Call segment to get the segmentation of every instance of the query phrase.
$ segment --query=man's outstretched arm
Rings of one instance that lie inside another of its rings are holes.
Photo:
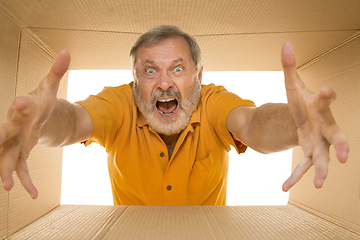
[[[12,176],[15,171],[23,186],[29,193],[32,198],[36,198],[38,194],[36,189],[31,180],[28,170],[26,160],[33,148],[38,142],[48,146],[62,146],[85,140],[91,136],[92,132],[92,123],[89,115],[85,109],[79,105],[72,104],[64,100],[57,99],[57,93],[61,79],[67,70],[70,62],[70,54],[66,51],[62,51],[55,62],[47,76],[42,80],[37,88],[28,95],[16,97],[8,112],[7,116],[4,122],[0,123],[0,175],[4,189],[9,191],[13,186],[14,182]]]
[[[57,99],[57,101],[53,111],[49,118],[41,129],[40,136],[38,143],[48,147],[61,147],[84,141],[90,138],[92,134],[93,130],[93,126],[91,118],[88,112],[82,105],[71,103],[64,99]]]
[[[329,158],[329,149],[330,145],[334,145],[338,160],[342,163],[347,161],[349,149],[349,144],[346,135],[336,123],[330,108],[331,103],[335,101],[336,97],[335,91],[331,88],[326,86],[321,88],[319,94],[312,93],[304,84],[297,73],[294,53],[290,42],[286,42],[282,48],[281,59],[285,77],[285,83],[288,101],[288,104],[266,104],[258,108],[240,107],[233,110],[227,117],[227,125],[228,129],[236,139],[260,152],[266,153],[284,150],[299,145],[303,148],[304,158],[297,166],[289,178],[283,185],[283,190],[288,191],[292,186],[296,184],[313,164],[315,168],[315,173],[314,184],[316,188],[321,188],[327,175]]]

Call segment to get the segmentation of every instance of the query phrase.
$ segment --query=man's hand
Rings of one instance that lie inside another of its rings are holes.
[[[315,168],[315,173],[314,184],[317,189],[322,187],[328,172],[329,152],[330,145],[334,145],[336,152],[336,156],[341,163],[345,163],[348,157],[349,145],[346,135],[336,123],[330,108],[331,103],[335,101],[336,97],[336,93],[332,88],[325,86],[321,88],[319,94],[314,94],[304,85],[297,72],[296,68],[295,57],[291,42],[285,42],[282,48],[281,59],[285,77],[285,83],[287,94],[289,108],[297,126],[298,139],[299,143],[303,150],[304,154],[304,159],[298,164],[293,172],[283,185],[283,190],[288,191],[293,185],[299,181],[313,164]]]
[[[70,53],[62,50],[47,76],[42,80],[37,88],[27,96],[22,96],[15,98],[4,122],[0,124],[0,176],[5,190],[11,190],[14,184],[13,175],[14,170],[24,187],[33,199],[37,198],[38,193],[31,180],[26,161],[32,149],[38,142],[42,126],[44,125],[51,114],[57,101],[57,93],[61,79],[67,70],[70,62]]]

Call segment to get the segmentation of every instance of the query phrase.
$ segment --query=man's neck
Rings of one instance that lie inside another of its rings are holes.
[[[179,134],[168,136],[160,134],[160,136],[163,140],[165,143],[167,147],[169,159],[170,161],[173,152],[175,148],[176,144],[180,134]]]

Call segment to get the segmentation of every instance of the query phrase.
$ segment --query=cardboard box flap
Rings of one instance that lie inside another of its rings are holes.
[[[130,69],[130,62],[127,57],[134,38],[146,30],[157,25],[166,24],[178,25],[185,31],[193,35],[198,39],[203,50],[205,62],[205,69],[209,71],[218,71],[281,70],[279,55],[281,43],[286,40],[297,42],[297,55],[300,64],[315,57],[323,51],[343,41],[360,29],[360,2],[355,0],[332,1],[322,0],[315,1],[309,0],[294,1],[276,0],[270,2],[265,0],[255,1],[250,0],[240,1],[236,0],[220,1],[201,0],[197,1],[169,1],[165,2],[153,0],[145,1],[110,1],[98,0],[88,1],[84,0],[76,1],[65,0],[61,1],[2,0],[0,4],[23,22],[24,26],[39,35],[42,40],[58,53],[62,49],[69,49],[75,57],[71,69]],[[318,41],[314,42],[316,36]]]
[[[328,176],[322,189],[317,189],[313,188],[314,168],[311,168],[295,186],[290,192],[290,202],[308,209],[320,212],[324,214],[337,219],[350,228],[360,232],[360,180],[359,176],[360,164],[359,158],[360,154],[360,129],[358,125],[360,121],[360,110],[359,106],[360,98],[360,34],[346,43],[335,48],[319,58],[302,67],[299,72],[305,83],[310,89],[316,92],[323,86],[326,85],[333,87],[337,94],[337,100],[331,105],[332,111],[338,125],[346,132],[350,145],[350,151],[348,160],[346,164],[342,164],[338,162],[334,148],[330,147],[330,160],[328,170]],[[303,157],[303,151],[299,148],[295,148],[293,152],[293,169]]]
[[[340,225],[332,223],[291,205],[287,206],[206,206],[202,207],[186,206],[78,206],[61,206],[12,236],[11,240],[20,239],[92,239],[96,240],[105,239],[195,239],[199,240],[204,239],[280,239],[360,239],[360,235],[348,230]]]
[[[292,41],[294,45],[297,56],[297,61],[300,66],[310,60],[357,33],[357,29],[348,31],[314,32],[269,33],[263,34],[250,34],[203,36],[195,36],[201,48],[203,55],[205,71],[252,71],[258,70],[265,71],[282,70],[280,59],[280,53],[282,45],[285,41]],[[129,57],[129,53],[131,48],[139,34],[112,32],[85,31],[75,30],[53,29],[41,29],[37,28],[31,30],[56,52],[60,52],[63,48],[69,50],[72,56],[70,68],[73,70],[80,69],[131,69],[131,62]]]
[[[60,204],[61,184],[62,149],[56,149],[46,148],[38,144],[32,151],[27,160],[27,165],[34,185],[38,188],[39,196],[36,201],[32,200],[21,184],[19,180],[14,173],[14,188],[9,192],[8,212],[9,214],[7,227],[10,234],[15,232],[52,210]],[[53,52],[49,49],[29,31],[22,31],[21,38],[21,46],[20,50],[17,71],[16,80],[12,81],[16,83],[16,95],[25,95],[36,88],[39,83],[48,72],[54,61]],[[66,75],[61,84],[59,89],[58,96],[66,99],[67,83]],[[8,109],[10,104],[3,109]],[[11,96],[11,101],[15,96]],[[7,81],[11,82],[11,78]]]
[[[170,0],[165,2],[154,0],[143,1],[137,0],[130,1],[120,0],[94,0],[90,1],[86,0],[41,1],[13,0],[0,0],[1,4],[21,20],[27,28],[64,29],[111,32],[140,33],[154,26],[162,24],[173,24],[182,26],[189,33],[195,35],[214,35],[263,33],[328,31],[351,30],[359,29],[360,23],[359,11],[360,7],[359,1],[353,0],[332,1],[324,0],[313,1],[309,0],[301,0],[294,2],[283,0],[274,0],[270,2],[265,0],[254,1],[250,0],[240,1],[236,0],[220,1],[215,0],[181,1]]]
[[[7,114],[8,107],[10,106],[15,96],[16,87],[16,83],[15,79],[17,74],[17,70],[18,54],[20,42],[19,38],[21,31],[19,27],[11,20],[12,19],[0,9],[0,80],[0,122],[4,121]],[[0,240],[7,235],[8,228],[7,224],[8,218],[8,207],[9,193],[3,190],[3,185],[1,180],[0,183]]]

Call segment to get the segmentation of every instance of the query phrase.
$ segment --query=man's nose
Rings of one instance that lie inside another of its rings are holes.
[[[174,84],[171,78],[170,77],[168,72],[161,72],[160,77],[159,75],[158,88],[164,91],[166,91],[174,87]]]

